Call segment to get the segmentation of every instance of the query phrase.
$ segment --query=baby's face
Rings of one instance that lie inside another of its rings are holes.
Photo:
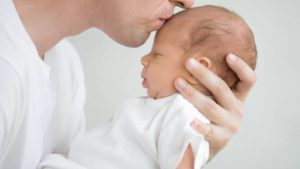
[[[184,77],[188,74],[184,66],[185,60],[183,56],[185,53],[185,39],[183,35],[176,29],[176,25],[170,25],[172,26],[167,26],[158,32],[155,39],[151,52],[143,57],[141,61],[144,67],[142,71],[142,75],[143,81],[142,83],[143,87],[147,89],[147,93],[149,97],[157,99],[158,98],[166,97],[176,92],[176,90],[174,87],[174,80],[179,77]]]

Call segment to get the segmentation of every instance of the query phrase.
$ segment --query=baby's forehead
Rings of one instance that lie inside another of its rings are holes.
[[[226,9],[221,7],[209,6],[203,6],[199,7],[196,7],[189,9],[184,10],[175,14],[169,21],[171,22],[169,23],[179,22],[187,24],[188,23],[192,23],[196,24],[206,19],[212,19],[224,16],[224,14],[229,12],[230,11]],[[182,26],[184,26],[183,24]]]
[[[191,23],[189,20],[190,17],[182,17],[184,18],[175,17],[168,21],[167,22],[160,30],[158,30],[155,36],[155,40],[161,38],[167,38],[175,44],[176,43],[181,43],[182,46],[187,46],[190,42],[192,38],[192,28],[195,23]]]
[[[169,20],[166,23],[157,33],[156,36],[161,36],[161,34],[169,34],[174,35],[173,39],[180,39],[184,38],[186,40],[191,39],[193,36],[193,31],[198,28],[207,20],[208,16],[211,18],[215,16],[213,15],[209,15],[215,11],[206,7],[197,7],[199,8],[194,8],[186,10],[183,11],[176,14]]]

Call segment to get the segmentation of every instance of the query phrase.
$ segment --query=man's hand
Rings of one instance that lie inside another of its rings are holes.
[[[179,92],[212,122],[209,124],[204,124],[197,121],[192,122],[191,126],[204,136],[209,143],[210,147],[210,159],[219,152],[238,131],[244,113],[243,104],[248,93],[256,81],[256,74],[244,61],[232,54],[229,54],[226,58],[227,63],[232,70],[236,73],[240,81],[239,81],[234,89],[230,89],[223,80],[193,59],[189,59],[186,64],[187,69],[213,94],[214,100],[211,99],[199,92],[191,86],[184,80],[180,78],[176,79],[175,86]]]

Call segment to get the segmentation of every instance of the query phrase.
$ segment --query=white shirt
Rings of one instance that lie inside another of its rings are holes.
[[[124,103],[114,116],[110,122],[91,131],[83,137],[77,138],[71,145],[68,158],[76,163],[89,169],[159,169],[175,169],[179,164],[188,145],[191,144],[195,157],[194,169],[198,169],[204,165],[208,159],[209,149],[209,145],[200,134],[190,127],[190,123],[196,118],[205,123],[209,122],[199,111],[179,94],[174,95],[161,99],[154,100],[150,98],[138,98],[129,100]]]
[[[83,107],[85,99],[85,90],[83,72],[78,55],[72,46],[65,40],[62,41],[45,54],[45,61],[41,60],[34,45],[23,26],[12,1],[13,0],[0,0],[0,105],[0,169],[34,169],[49,153],[67,154],[70,142],[77,135],[83,132],[85,120],[83,111]]]

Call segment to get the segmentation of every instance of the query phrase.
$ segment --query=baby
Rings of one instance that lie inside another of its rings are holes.
[[[175,169],[183,166],[191,168],[200,168],[206,163],[209,153],[209,146],[202,136],[190,127],[190,123],[195,119],[205,123],[209,122],[205,117],[176,91],[173,85],[176,77],[182,77],[201,92],[209,96],[210,94],[185,68],[185,62],[188,58],[192,57],[223,79],[230,87],[234,87],[238,80],[237,75],[225,64],[225,56],[232,52],[239,56],[254,69],[256,62],[256,48],[252,32],[245,22],[237,15],[222,7],[208,6],[203,6],[180,12],[167,22],[164,27],[157,32],[151,52],[143,57],[141,61],[144,67],[142,73],[143,80],[142,84],[147,90],[148,97],[132,99],[125,102],[117,112],[111,121],[104,125],[99,127],[73,142],[70,148],[69,159],[89,169],[155,169],[159,168],[166,169]]]

